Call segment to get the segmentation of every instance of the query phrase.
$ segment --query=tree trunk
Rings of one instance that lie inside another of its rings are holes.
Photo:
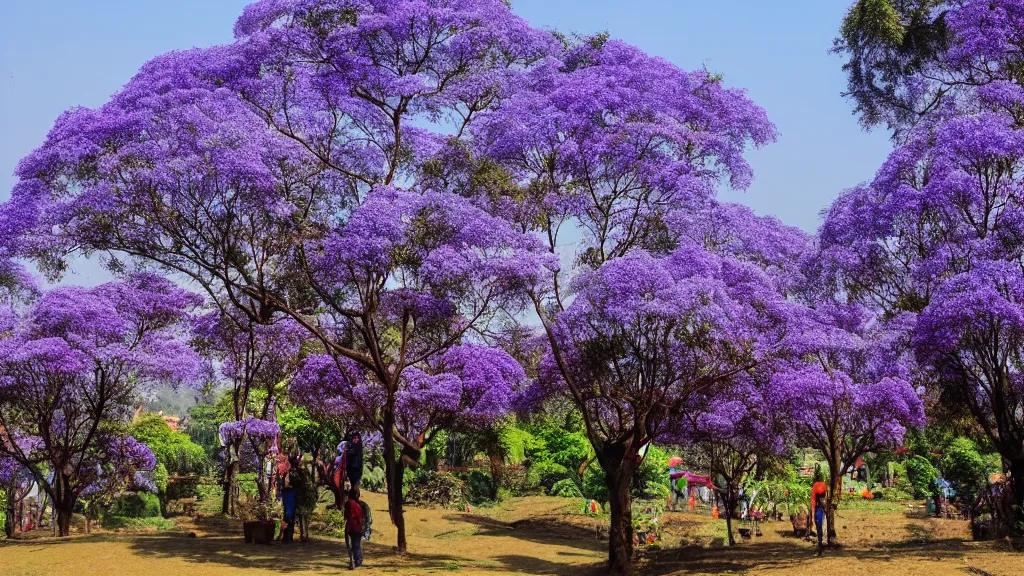
[[[1019,533],[1024,525],[1024,457],[1019,457],[1010,462],[1011,481],[1013,490],[1014,518],[1011,524],[1011,533]]]
[[[7,489],[5,497],[5,513],[4,530],[6,538],[11,539],[14,537],[15,531],[15,507],[14,502],[13,489]]]
[[[843,484],[841,475],[837,473],[839,466],[830,464],[830,480],[829,491],[826,500],[827,545],[836,547],[839,543],[836,528],[836,514],[841,497]]]
[[[61,537],[65,537],[69,535],[70,531],[70,523],[72,515],[73,505],[69,505],[65,502],[63,502],[57,506],[57,513],[58,535]]]
[[[239,468],[239,464],[236,460],[226,469],[226,477],[223,484],[224,490],[221,513],[224,515],[233,515],[234,511],[234,497]]]
[[[383,422],[383,446],[390,518],[397,531],[397,549],[401,554],[407,551],[406,533],[404,521],[403,496],[404,466],[400,456],[396,453],[394,435],[394,415],[392,411],[384,409]]]
[[[727,542],[729,546],[735,546],[735,539],[732,527],[732,521],[737,499],[734,494],[734,488],[732,484],[727,481],[723,495],[723,505],[727,528]]]
[[[620,455],[614,454],[615,448],[605,448],[606,455],[599,460],[606,474],[609,496],[610,519],[609,538],[609,554],[608,565],[609,573],[618,576],[627,576],[633,574],[632,558],[633,554],[633,529],[630,490],[636,466],[635,457],[621,455],[621,447],[617,447]]]

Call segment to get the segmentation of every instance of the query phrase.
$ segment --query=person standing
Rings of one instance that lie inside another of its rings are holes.
[[[812,485],[812,498],[811,505],[812,517],[815,523],[818,542],[818,556],[822,556],[824,547],[823,541],[825,528],[825,509],[826,503],[827,487],[824,482],[817,482]]]
[[[300,465],[297,457],[293,455],[288,458],[288,467],[280,478],[281,488],[281,496],[283,507],[283,526],[282,539],[285,544],[293,542],[295,529],[297,506],[297,495],[296,485],[299,483],[295,477],[297,475]]]
[[[346,503],[344,512],[346,543],[349,550],[350,570],[362,565],[362,541],[364,534],[363,523],[364,519],[362,504],[359,499],[360,493],[358,488],[354,487],[349,491],[349,497]]]
[[[361,442],[361,438],[359,432],[354,432],[347,446],[346,463],[346,471],[352,488],[357,489],[360,487],[361,478],[363,473],[363,446]]]
[[[670,508],[674,511],[681,500],[685,501],[685,495],[687,488],[688,479],[685,471],[681,468],[682,464],[682,458],[676,457],[669,458],[669,482],[672,495]]]

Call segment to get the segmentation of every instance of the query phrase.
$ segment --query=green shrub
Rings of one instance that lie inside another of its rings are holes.
[[[335,533],[340,536],[345,535],[345,511],[331,508],[324,512],[324,515],[318,518],[318,520],[324,523],[324,527],[326,531]]]
[[[171,430],[161,416],[157,414],[146,414],[132,424],[130,432],[137,440],[147,445],[153,452],[158,462],[164,464],[168,473],[172,475],[196,475],[206,473],[209,467],[209,461],[206,450],[200,445],[193,442],[187,434]]]
[[[928,459],[919,455],[913,457],[906,462],[907,477],[913,489],[915,498],[922,498],[936,492],[936,481],[939,475]]]
[[[182,477],[176,478],[167,483],[166,488],[167,500],[173,500],[189,498],[194,498],[197,494],[197,488],[202,478],[194,477]]]
[[[550,491],[550,495],[558,497],[569,498],[583,498],[584,496],[576,482],[568,478],[559,481],[555,483]]]
[[[122,529],[133,530],[140,530],[150,528],[154,528],[158,530],[165,530],[174,528],[175,524],[173,520],[167,519],[160,517],[148,517],[142,518],[118,516],[108,514],[103,517],[101,524],[104,528],[110,530],[118,530]]]
[[[386,487],[386,481],[385,470],[380,467],[373,467],[364,460],[363,475],[360,484],[360,488],[372,492],[383,492]]]
[[[607,503],[609,499],[609,494],[604,470],[595,463],[587,467],[584,474],[582,491],[585,498],[595,500],[602,504]]]
[[[550,494],[553,487],[559,481],[569,478],[569,472],[567,468],[555,462],[548,460],[533,463],[532,468],[533,472],[537,474],[540,485],[547,489]]]
[[[976,444],[968,438],[959,437],[950,443],[941,462],[944,478],[949,481],[957,494],[958,500],[965,503],[973,503],[981,487],[985,485],[987,479],[988,467]]]
[[[465,496],[472,504],[478,504],[492,500],[492,495],[496,492],[493,478],[487,473],[480,470],[471,470],[464,475]]]
[[[466,502],[465,487],[462,481],[452,474],[445,472],[428,472],[423,474],[419,474],[409,487],[405,499],[408,503],[455,509],[464,509]]]
[[[147,518],[160,517],[161,513],[160,500],[156,495],[142,492],[138,493],[131,493],[123,495],[113,500],[107,512],[107,515],[129,518]]]

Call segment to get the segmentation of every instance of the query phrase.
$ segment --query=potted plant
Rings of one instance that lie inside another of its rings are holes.
[[[243,519],[243,534],[246,543],[267,544],[273,542],[276,532],[277,522],[272,518],[274,509],[272,504],[258,500],[250,500],[240,506]]]

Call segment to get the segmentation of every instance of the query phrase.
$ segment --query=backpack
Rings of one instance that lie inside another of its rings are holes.
[[[349,534],[358,534],[362,535],[364,532],[364,519],[363,512],[365,503],[359,502],[357,507],[354,507],[355,502],[349,500],[346,505],[346,532]]]
[[[360,505],[362,514],[363,537],[368,541],[370,540],[372,529],[372,515],[370,506],[364,501],[360,501]]]

